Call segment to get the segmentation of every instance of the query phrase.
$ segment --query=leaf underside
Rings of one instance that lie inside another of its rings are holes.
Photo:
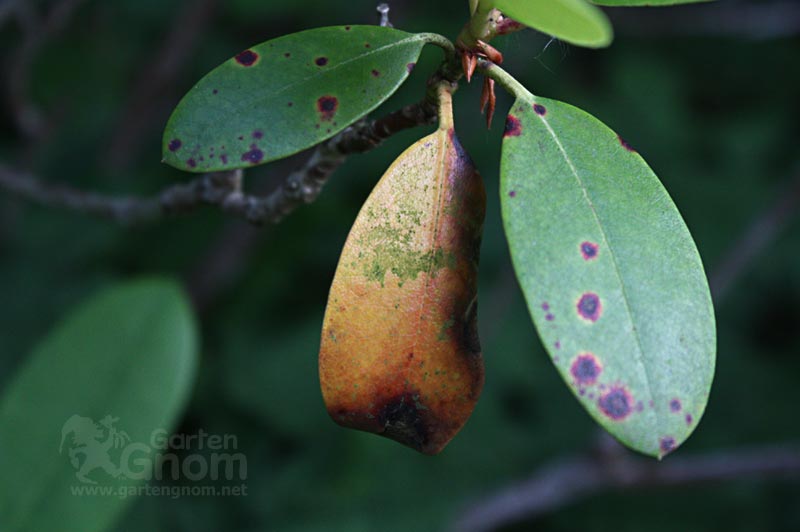
[[[711,300],[700,257],[687,228],[671,199],[645,161],[623,140],[595,118],[567,104],[520,93],[507,118],[501,166],[501,196],[503,220],[516,273],[538,332],[558,371],[592,417],[623,443],[645,454],[661,457],[675,448],[691,435],[706,406],[715,364],[715,326]]]
[[[437,454],[466,422],[475,405],[483,385],[483,366],[476,326],[477,266],[486,197],[480,177],[451,130],[441,129],[415,143],[394,162],[364,204],[345,244],[330,292],[322,333],[319,363],[321,388],[329,414],[340,425],[386,436],[426,454]]]
[[[292,34],[262,43],[238,54],[209,73],[188,92],[175,109],[166,127],[163,140],[163,161],[179,169],[194,172],[218,171],[252,166],[289,156],[331,137],[374,109],[394,93],[411,72],[426,41],[425,33],[417,35],[379,26],[341,26],[314,29]]]
[[[588,3],[584,0],[490,0],[494,7],[521,23],[559,39],[576,45],[595,48],[607,46],[613,41],[613,29],[605,14],[598,8]]]
[[[114,469],[128,465],[133,473],[141,472],[140,460],[155,457],[137,449],[126,465],[122,454],[129,443],[150,442],[153,430],[169,430],[184,406],[193,381],[196,362],[197,332],[188,304],[178,286],[162,279],[132,282],[103,292],[80,306],[42,342],[2,394],[0,408],[0,531],[9,532],[56,530],[67,532],[98,532],[106,530],[134,497],[73,495],[72,487],[91,486],[90,481],[107,490],[135,487],[142,482],[123,475],[115,480]],[[111,436],[110,429],[97,424],[107,416],[119,419],[115,427],[130,436],[108,451],[111,464],[102,464],[103,450],[97,448]],[[83,472],[85,480],[79,479],[79,464]],[[92,429],[100,431],[92,437]]]

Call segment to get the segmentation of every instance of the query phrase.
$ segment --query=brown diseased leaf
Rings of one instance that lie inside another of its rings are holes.
[[[484,372],[476,326],[478,257],[485,210],[485,192],[482,180],[455,136],[450,123],[414,144],[393,163],[363,206],[344,247],[329,296],[323,328],[319,364],[321,388],[329,414],[339,425],[384,435],[426,454],[438,454],[467,421],[483,388]]]

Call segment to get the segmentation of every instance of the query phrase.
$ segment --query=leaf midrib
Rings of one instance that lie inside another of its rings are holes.
[[[565,149],[558,136],[544,116],[535,115],[545,126],[575,178],[588,204],[602,236],[604,242],[608,248],[615,274],[620,284],[626,313],[630,322],[638,350],[637,355],[637,362],[643,369],[649,400],[654,400],[652,381],[648,368],[644,361],[644,350],[642,346],[642,342],[631,311],[627,290],[616,259],[615,254],[594,204],[589,196],[586,186],[577,169]],[[661,417],[657,409],[649,409],[656,420],[656,425],[661,426]],[[531,105],[536,102],[536,98],[531,98]]]

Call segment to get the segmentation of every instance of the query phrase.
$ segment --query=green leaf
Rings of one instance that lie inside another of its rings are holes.
[[[715,0],[589,0],[593,3],[599,5],[624,7],[641,6],[664,6],[680,4],[695,3],[703,3]]]
[[[44,339],[10,383],[0,402],[0,531],[9,532],[56,530],[63,532],[98,532],[107,529],[133,497],[72,492],[93,487],[111,489],[134,487],[142,483],[126,473],[141,471],[136,459],[154,458],[138,449],[126,464],[123,453],[135,443],[148,443],[154,429],[169,430],[184,407],[195,375],[197,333],[191,311],[180,289],[174,283],[162,280],[146,280],[125,284],[106,291],[78,307]],[[126,433],[116,432],[116,445],[103,449],[102,444],[111,441],[112,428]],[[87,470],[82,481],[72,461]],[[102,458],[109,458],[114,469],[103,469]],[[121,474],[116,480],[109,471]]]
[[[607,46],[613,41],[613,29],[605,14],[598,8],[588,3],[584,0],[489,0],[492,4],[506,15],[526,25],[562,40],[576,45],[595,48]]]
[[[429,40],[429,34],[413,34],[378,26],[341,26],[315,29],[296,33],[265,42],[238,54],[209,73],[182,99],[169,120],[163,138],[163,161],[179,169],[195,172],[217,171],[252,166],[289,156],[331,137],[374,109],[394,93],[410,73],[423,47]]]
[[[539,335],[559,372],[591,416],[624,444],[643,453],[661,457],[681,444],[692,433],[706,406],[715,364],[715,325],[709,290],[700,257],[685,223],[661,183],[638,153],[601,122],[579,109],[560,102],[536,97],[519,93],[507,119],[501,166],[502,214],[514,267]]]

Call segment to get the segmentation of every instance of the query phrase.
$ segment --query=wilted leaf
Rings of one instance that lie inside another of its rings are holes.
[[[114,490],[138,485],[142,482],[122,474],[122,457],[107,453],[121,453],[130,442],[147,442],[155,429],[169,430],[185,404],[194,378],[198,337],[189,307],[179,288],[169,281],[151,280],[126,284],[103,293],[80,306],[39,345],[2,395],[0,410],[0,527],[3,532],[41,531],[98,532],[107,529],[133,498],[116,491],[106,494],[79,491],[94,486]],[[139,460],[148,458],[140,449],[133,457]],[[141,462],[130,464],[138,473]]]
[[[656,176],[633,148],[596,119],[571,105],[519,93],[507,119],[501,170],[502,215],[515,269],[540,336],[560,373],[586,409],[606,429],[630,447],[659,458],[681,444],[695,428],[705,408],[714,371],[715,329],[712,305],[700,257],[684,221]]]
[[[610,23],[604,13],[598,8],[588,3],[584,0],[488,0],[488,2],[508,16],[526,25],[559,39],[576,45],[588,47],[602,47],[607,46],[613,41],[613,31]]]
[[[340,26],[315,29],[296,33],[268,41],[241,52],[205,76],[180,102],[168,122],[163,139],[164,162],[180,169],[195,172],[215,171],[251,166],[286,157],[329,138],[368,113],[388,98],[408,76],[428,38],[428,34],[412,34],[389,28],[376,26]]]
[[[483,384],[483,367],[476,327],[477,270],[481,233],[485,210],[485,194],[482,182],[468,155],[463,151],[453,131],[448,94],[444,93],[447,102],[439,130],[415,143],[392,164],[362,208],[346,242],[330,292],[322,334],[319,365],[322,391],[330,417],[343,426],[378,433],[430,455],[439,452],[464,424],[473,410]]]

